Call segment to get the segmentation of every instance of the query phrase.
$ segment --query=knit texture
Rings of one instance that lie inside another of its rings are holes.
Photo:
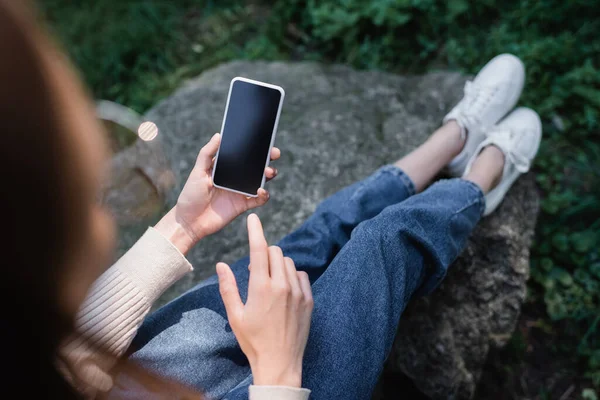
[[[62,353],[67,362],[70,378],[76,386],[86,393],[92,393],[96,390],[106,391],[112,387],[112,380],[107,372],[112,366],[115,360],[125,352],[155,300],[169,287],[185,274],[193,269],[191,265],[175,246],[153,228],[149,228],[135,245],[94,283],[76,318],[76,336],[69,340],[62,349]]]
[[[162,293],[185,274],[193,270],[192,266],[173,244],[153,228],[149,228],[136,244],[94,283],[76,318],[76,334],[64,344],[61,350],[62,360],[58,361],[59,366],[69,381],[87,397],[94,397],[98,391],[105,392],[112,388],[113,380],[109,372],[115,362],[128,348],[143,320],[150,310],[152,305]],[[310,391],[302,389],[268,386],[250,386],[250,400],[306,400]],[[140,391],[140,398],[146,398]]]
[[[308,400],[311,391],[307,389],[278,386],[250,386],[249,391],[249,400]]]

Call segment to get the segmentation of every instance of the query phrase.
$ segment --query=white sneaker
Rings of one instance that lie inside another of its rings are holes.
[[[469,173],[473,163],[479,154],[486,146],[495,145],[504,153],[505,161],[502,178],[498,185],[486,195],[486,205],[484,216],[489,215],[497,208],[512,185],[520,175],[527,172],[539,149],[542,133],[542,127],[540,119],[536,112],[528,108],[517,108],[488,132],[485,140],[478,145],[465,170],[465,175]]]
[[[495,57],[482,68],[473,81],[466,82],[464,90],[464,98],[443,118],[443,123],[455,119],[461,128],[461,136],[467,139],[463,149],[451,162],[447,168],[450,175],[459,177],[463,175],[465,168],[475,149],[485,138],[485,133],[512,109],[519,99],[525,80],[525,69],[523,63],[516,56],[509,54],[502,54]]]

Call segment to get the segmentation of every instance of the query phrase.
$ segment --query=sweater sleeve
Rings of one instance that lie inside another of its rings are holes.
[[[63,361],[59,365],[68,379],[85,395],[92,397],[99,391],[105,392],[113,388],[113,380],[109,372],[114,365],[114,361],[126,351],[143,320],[153,304],[164,291],[188,272],[192,270],[192,266],[173,244],[153,228],[149,228],[135,245],[94,283],[76,318],[76,334],[63,345],[61,352]],[[279,386],[249,386],[249,400],[308,400],[310,390]]]
[[[310,390],[302,388],[296,388],[284,386],[257,386],[251,385],[249,388],[249,400],[308,400],[311,392]]]
[[[125,352],[155,300],[169,287],[192,269],[191,265],[173,244],[153,228],[149,228],[135,245],[94,283],[76,318],[76,335],[63,346],[61,354],[68,368],[67,374],[76,386],[90,390],[108,390],[112,385],[112,380],[107,372],[112,366],[112,361]],[[104,357],[92,349],[97,349],[107,353]]]

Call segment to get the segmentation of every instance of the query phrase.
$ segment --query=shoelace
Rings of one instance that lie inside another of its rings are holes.
[[[525,173],[529,171],[530,165],[530,160],[525,156],[515,150],[514,141],[516,133],[512,130],[504,128],[505,129],[495,129],[489,132],[488,140],[502,149],[507,160],[511,162],[520,173]],[[521,132],[518,134],[522,135],[525,133]]]
[[[471,81],[467,81],[464,86],[465,100],[462,104],[461,108],[461,112],[465,125],[472,127],[477,126],[480,121],[480,114],[492,98],[496,91],[496,87],[479,85]]]

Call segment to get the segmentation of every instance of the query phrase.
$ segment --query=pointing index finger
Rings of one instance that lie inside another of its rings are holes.
[[[250,254],[250,263],[252,267],[251,270],[250,275],[265,278],[269,277],[269,264],[268,247],[260,220],[256,214],[250,214],[247,220]]]

